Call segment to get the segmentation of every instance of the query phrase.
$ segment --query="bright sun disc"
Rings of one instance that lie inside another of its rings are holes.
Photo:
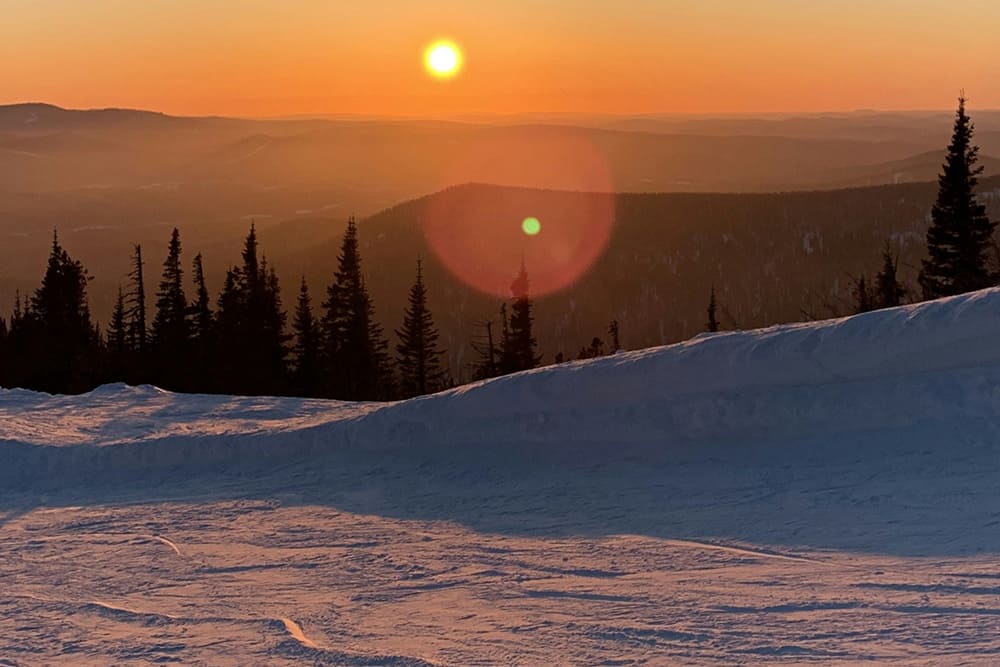
[[[462,59],[460,50],[454,43],[446,41],[433,43],[425,52],[425,64],[429,72],[435,76],[443,78],[454,76],[461,67]]]

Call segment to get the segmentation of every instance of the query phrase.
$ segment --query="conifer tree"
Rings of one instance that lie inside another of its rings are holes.
[[[959,99],[952,138],[939,180],[938,196],[932,210],[932,223],[927,233],[928,259],[924,260],[919,279],[925,300],[962,293],[996,285],[998,277],[987,265],[987,255],[996,223],[989,221],[985,207],[976,199],[975,190],[984,167],[977,165],[979,148],[973,144],[974,125],[966,113],[964,93]]]
[[[191,330],[188,318],[188,304],[183,288],[183,270],[181,264],[181,243],[178,229],[174,228],[170,240],[162,277],[157,294],[156,310],[151,331],[151,340],[155,363],[157,383],[166,388],[175,389],[183,389],[187,376],[185,364],[189,359],[191,335]]]
[[[295,336],[294,353],[294,370],[292,376],[293,387],[297,395],[309,397],[317,396],[320,390],[321,370],[321,335],[319,324],[314,317],[307,283],[303,275],[298,300],[292,327]]]
[[[80,262],[72,259],[59,243],[57,234],[54,234],[51,252],[42,283],[30,300],[30,305],[23,322],[29,373],[25,386],[53,393],[77,393],[89,389],[96,378],[96,360],[98,344],[91,321],[86,292],[88,277],[86,271]]]
[[[578,355],[578,359],[581,360],[597,358],[605,355],[604,348],[604,342],[598,337],[594,337],[589,346],[582,347]]]
[[[899,306],[906,291],[897,279],[898,259],[892,253],[888,239],[884,245],[882,257],[883,261],[882,268],[875,277],[874,293],[875,307],[880,308],[887,308]]]
[[[858,314],[872,311],[876,308],[874,296],[865,276],[863,275],[855,281],[853,292],[853,296],[855,301],[854,312]]]
[[[392,391],[392,379],[388,364],[387,343],[374,316],[374,308],[363,279],[356,224],[353,217],[349,220],[343,240],[334,279],[327,291],[327,299],[322,303],[325,313],[322,321],[325,355],[328,366],[326,373],[327,394],[334,398],[353,400],[376,400],[388,398]]]
[[[133,251],[133,268],[129,274],[132,284],[131,290],[128,295],[129,347],[137,354],[139,366],[144,366],[146,361],[148,331],[146,317],[146,306],[143,270],[144,263],[142,257],[141,245],[135,244]]]
[[[213,322],[213,317],[210,305],[210,298],[205,279],[202,255],[198,252],[193,261],[193,275],[195,287],[195,299],[190,308],[190,312],[192,328],[192,335],[197,342],[205,342],[209,340]]]
[[[123,359],[128,348],[128,330],[126,316],[125,297],[122,289],[119,285],[115,305],[112,311],[111,320],[108,328],[107,337],[107,343],[109,350]]]
[[[713,284],[710,294],[710,299],[707,310],[708,320],[706,324],[706,330],[713,333],[719,331],[719,324],[716,313],[717,311],[717,306],[715,290]]]
[[[123,381],[128,377],[129,347],[128,325],[125,296],[121,286],[119,286],[116,299],[106,337],[106,347],[108,361],[105,376],[106,381]]]
[[[210,302],[210,298],[205,279],[202,255],[200,253],[195,256],[192,265],[195,293],[194,299],[188,308],[188,316],[191,330],[190,363],[187,364],[189,375],[200,391],[209,391],[213,389],[215,360],[213,353],[214,341],[214,320]]]
[[[404,313],[402,328],[395,331],[399,341],[396,347],[400,380],[399,389],[403,398],[431,393],[440,389],[445,385],[445,372],[441,365],[442,350],[437,348],[438,332],[434,326],[432,315],[427,306],[427,294],[423,278],[421,261],[417,260],[416,279],[410,290],[408,306]]]
[[[244,244],[242,267],[228,269],[219,301],[214,340],[219,388],[226,392],[255,395],[279,393],[284,390],[286,378],[287,335],[283,332],[286,316],[281,308],[280,291],[276,273],[258,259],[258,247],[255,227],[253,223]]]
[[[501,364],[506,372],[517,372],[537,367],[541,360],[540,355],[536,355],[537,342],[532,333],[532,303],[529,292],[530,284],[524,263],[522,261],[520,272],[511,285],[512,299],[509,323],[505,323],[504,357]]]

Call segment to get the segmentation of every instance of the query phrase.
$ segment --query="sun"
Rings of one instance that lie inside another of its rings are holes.
[[[428,47],[425,53],[425,65],[429,73],[438,78],[450,78],[457,74],[462,64],[462,55],[458,46],[451,41],[438,41]]]

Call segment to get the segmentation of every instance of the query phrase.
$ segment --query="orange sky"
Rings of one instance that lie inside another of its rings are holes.
[[[974,106],[1000,108],[1000,1],[933,0],[437,0],[0,0],[0,102],[44,101],[70,107],[132,106],[174,113],[261,116],[306,113],[346,113],[432,116],[469,112],[580,111],[585,112],[726,112],[952,108],[958,89],[965,87]],[[464,47],[465,66],[460,76],[444,82],[428,77],[422,68],[423,47],[440,37],[449,37]]]

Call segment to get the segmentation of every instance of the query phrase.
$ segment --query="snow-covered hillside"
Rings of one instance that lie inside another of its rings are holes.
[[[995,560],[1000,547],[1000,289],[827,322],[704,336],[682,344],[541,369],[398,404],[374,405],[292,399],[176,395],[150,387],[108,386],[78,398],[0,390],[0,664],[144,662],[379,664],[627,664],[719,661],[1000,660],[1000,591]]]

